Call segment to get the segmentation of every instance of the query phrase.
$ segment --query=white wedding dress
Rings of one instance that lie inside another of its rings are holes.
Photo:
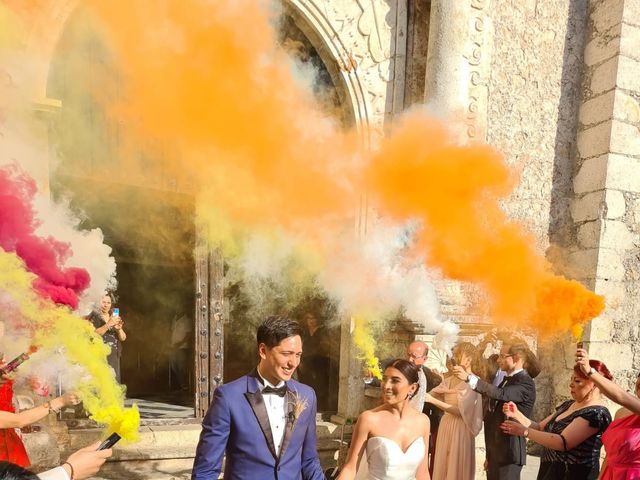
[[[404,453],[396,442],[384,437],[376,436],[369,438],[366,445],[366,458],[362,457],[356,477],[357,480],[415,480],[417,470],[425,455],[426,450],[423,438],[419,437],[414,440]]]

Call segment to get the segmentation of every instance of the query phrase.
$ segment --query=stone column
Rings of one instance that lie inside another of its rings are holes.
[[[430,18],[429,41],[426,70],[425,93],[425,103],[438,115],[446,117],[452,130],[460,135],[461,140],[486,140],[487,80],[490,64],[490,56],[493,31],[490,19],[486,13],[491,0],[432,0]]]
[[[572,207],[572,215],[577,227],[578,250],[571,258],[575,276],[597,292],[606,296],[607,306],[605,312],[587,327],[583,335],[592,357],[605,361],[618,381],[633,377],[631,369],[638,366],[639,357],[637,312],[640,305],[638,282],[640,267],[638,240],[640,212],[640,78],[637,73],[640,69],[640,0],[604,0],[590,2],[590,25],[584,55],[585,67],[582,104],[580,108],[577,140],[578,152],[578,167],[574,182],[575,198]]]
[[[469,5],[467,1],[433,0],[431,4],[430,22],[425,89],[425,102],[434,108],[437,113],[448,113],[463,110],[468,100],[468,89],[469,65],[464,57],[468,34],[468,27]]]

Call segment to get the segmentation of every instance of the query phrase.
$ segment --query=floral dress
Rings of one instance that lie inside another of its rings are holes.
[[[25,467],[29,467],[30,463],[26,450],[22,441],[14,428],[2,428],[0,431],[0,460],[10,462]],[[0,410],[15,413],[13,402],[13,382],[8,380],[0,386]]]

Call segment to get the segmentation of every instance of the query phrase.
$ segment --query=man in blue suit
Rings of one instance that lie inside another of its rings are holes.
[[[291,379],[292,374],[299,365],[302,353],[302,330],[296,322],[281,316],[270,316],[259,326],[257,333],[257,339],[260,362],[251,373],[216,389],[213,400],[203,421],[203,427],[197,448],[191,480],[218,480],[225,454],[224,480],[325,480],[316,449],[316,397],[312,388]]]

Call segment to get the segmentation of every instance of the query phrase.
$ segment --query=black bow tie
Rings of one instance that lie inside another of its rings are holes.
[[[262,391],[262,395],[269,394],[273,394],[277,395],[281,397],[284,397],[287,391],[287,387],[288,386],[284,385],[283,386],[275,388],[276,387],[266,386]]]

